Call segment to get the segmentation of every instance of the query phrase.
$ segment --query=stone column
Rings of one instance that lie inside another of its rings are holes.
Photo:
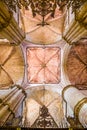
[[[10,12],[8,8],[3,1],[0,1],[0,37],[3,38],[1,37],[8,39],[10,42],[11,43],[15,45],[15,44],[18,45],[24,40],[25,36],[24,32],[20,29],[18,25],[13,16],[12,12]]]
[[[67,30],[64,31],[63,36],[63,37],[67,43],[71,44],[78,41],[78,40],[87,35],[87,2],[85,2],[83,6],[75,12],[75,17],[72,21]]]
[[[76,10],[75,15],[75,17],[76,21],[77,21],[82,24],[83,24],[83,27],[84,25],[87,30],[87,0],[82,7],[81,6],[79,10]]]
[[[63,38],[67,43],[71,44],[78,41],[80,39],[84,36],[87,35],[87,29],[85,29],[85,27],[77,21],[76,20],[74,21],[73,22],[70,26],[66,32],[64,32],[63,37]]]
[[[87,96],[81,93],[78,89],[71,85],[70,85],[66,87],[65,87],[62,92],[63,97],[65,101],[69,104],[72,109],[74,113],[74,115],[76,119],[77,120],[81,123],[83,127],[87,127]]]
[[[0,98],[0,126],[3,126],[10,116],[14,116],[15,118],[15,114],[18,108],[23,101],[26,96],[26,94],[23,88],[18,85],[15,85],[11,90],[9,93],[6,93],[8,94],[4,96],[6,97],[2,96]]]

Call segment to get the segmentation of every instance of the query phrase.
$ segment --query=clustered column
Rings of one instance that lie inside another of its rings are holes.
[[[8,95],[2,96],[0,98],[0,126],[3,126],[9,117],[10,116],[16,117],[15,116],[15,114],[18,108],[23,101],[26,96],[26,94],[23,88],[18,85],[16,85],[9,91],[10,92],[6,94]]]
[[[15,20],[11,11],[10,12],[8,8],[3,1],[0,1],[0,38],[2,38],[2,37],[7,39],[11,42],[10,43],[18,45],[24,40],[25,36],[24,32],[20,29],[16,21]]]
[[[63,37],[67,43],[71,44],[78,41],[78,40],[82,38],[82,37],[87,35],[87,2],[85,2],[85,4],[80,8],[82,9],[77,10],[75,14],[75,17],[69,26],[67,30],[65,30],[64,34],[63,32]]]
[[[64,88],[62,93],[63,95],[64,100],[69,104],[72,109],[74,113],[75,118],[81,123],[83,127],[87,128],[87,96],[81,93],[78,89],[71,85],[68,86]]]

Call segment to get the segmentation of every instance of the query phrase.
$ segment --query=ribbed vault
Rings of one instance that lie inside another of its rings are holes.
[[[67,71],[68,76],[71,83],[74,84],[77,88],[82,89],[87,89],[87,42],[80,42],[82,41],[79,42],[71,47],[70,52],[69,52],[66,65]]]
[[[64,117],[62,102],[62,98],[61,97],[58,93],[50,91],[51,90],[45,90],[44,88],[41,90],[34,90],[29,98],[28,97],[26,101],[26,105],[25,116],[24,114],[25,118],[25,122],[26,126],[30,125],[31,127],[35,121],[38,117],[39,116],[40,108],[44,105],[47,107],[49,112],[53,119],[56,123],[58,126],[60,122],[60,126],[62,121],[63,121]]]
[[[53,18],[48,14],[45,18],[45,23],[44,27],[42,24],[42,20],[41,16],[37,15],[34,18],[32,15],[31,9],[27,10],[22,9],[21,12],[20,21],[20,25],[22,29],[26,32],[26,35],[29,41],[30,41],[37,44],[52,44],[60,40],[61,40],[62,34],[64,27],[65,11],[60,11],[57,7],[55,14],[54,18]]]
[[[24,73],[24,61],[22,53],[21,48],[17,46],[13,46],[5,44],[3,45],[2,43],[0,46],[0,88],[7,88],[14,84],[19,83],[17,82],[21,83],[23,79]]]
[[[58,48],[53,47],[55,48],[27,48],[27,57],[28,69],[27,67],[28,71],[27,69],[28,75],[28,82],[31,83],[59,83],[60,81],[60,62],[61,58],[60,55],[61,55],[60,53],[61,49],[57,47]]]

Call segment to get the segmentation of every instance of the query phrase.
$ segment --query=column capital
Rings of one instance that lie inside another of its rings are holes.
[[[19,89],[21,89],[23,94],[24,94],[26,98],[27,94],[25,90],[22,86],[18,85],[15,85],[10,88],[13,88],[14,86],[17,87]]]
[[[79,113],[82,108],[84,104],[87,104],[87,98],[86,97],[82,99],[75,105],[74,110],[74,114],[76,119],[79,120]]]

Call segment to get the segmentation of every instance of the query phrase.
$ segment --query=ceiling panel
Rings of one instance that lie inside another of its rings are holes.
[[[46,84],[53,83],[59,83],[60,81],[60,48],[27,48],[27,60],[28,66],[27,70],[28,76],[28,82],[31,83],[48,83]]]

